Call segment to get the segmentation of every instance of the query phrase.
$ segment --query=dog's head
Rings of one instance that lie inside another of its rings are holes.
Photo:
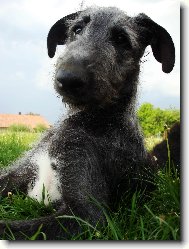
[[[122,11],[116,8],[92,8],[66,16],[56,22],[51,28],[48,35],[47,40],[48,55],[52,58],[55,54],[57,45],[66,45],[65,52],[58,58],[55,80],[55,88],[60,95],[62,95],[65,101],[78,107],[83,106],[105,106],[124,99],[130,102],[132,97],[136,95],[136,89],[139,70],[140,60],[144,53],[146,47],[150,44],[155,59],[162,64],[162,70],[166,73],[170,73],[174,67],[175,59],[175,48],[171,37],[166,30],[144,14],[140,14],[135,17],[129,17]]]

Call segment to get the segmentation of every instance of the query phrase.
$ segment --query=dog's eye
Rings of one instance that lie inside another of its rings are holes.
[[[130,41],[128,37],[128,36],[123,33],[116,33],[118,34],[114,34],[114,42],[119,45],[127,45],[129,48],[131,46]]]
[[[84,16],[83,19],[84,23],[86,24],[90,22],[90,16]]]
[[[119,47],[119,45],[127,49],[131,48],[132,46],[131,47],[131,42],[128,36],[128,34],[121,30],[115,29],[113,29],[111,35],[111,41],[112,41],[114,45],[118,45]]]
[[[81,25],[78,25],[74,27],[73,30],[73,31],[75,34],[76,35],[80,34],[83,28]]]
[[[116,38],[115,38],[118,44],[119,43],[124,43],[126,39],[126,38],[124,34],[118,34]]]

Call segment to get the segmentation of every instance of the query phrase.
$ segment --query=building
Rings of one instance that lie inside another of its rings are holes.
[[[49,122],[43,117],[41,115],[29,114],[24,114],[18,113],[20,114],[0,114],[0,130],[3,130],[8,128],[13,125],[23,125],[28,127],[31,129],[35,128],[40,125],[42,125],[48,128],[51,126]]]

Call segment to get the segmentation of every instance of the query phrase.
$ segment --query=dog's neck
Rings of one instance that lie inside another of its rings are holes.
[[[78,112],[72,114],[68,120],[65,122],[71,122],[73,127],[77,129],[84,129],[93,135],[93,131],[95,131],[95,136],[102,136],[107,134],[110,130],[112,131],[116,129],[121,130],[130,127],[133,120],[136,120],[136,116],[134,110],[133,112],[134,104],[129,103],[126,107],[126,105],[120,105],[120,103],[119,103],[112,105],[105,108],[100,108],[94,107],[89,110],[84,110],[76,111]]]

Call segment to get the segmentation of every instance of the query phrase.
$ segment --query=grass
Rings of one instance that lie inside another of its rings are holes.
[[[0,199],[0,220],[27,220],[35,218],[38,218],[42,216],[47,216],[45,215],[51,214],[55,211],[51,205],[46,206],[43,201],[40,203],[36,200],[29,197],[23,194],[19,193],[15,194],[17,195],[11,195],[13,194],[9,192],[8,196]]]
[[[104,227],[95,226],[95,227],[78,217],[62,215],[59,219],[76,219],[82,227],[82,234],[75,236],[70,236],[70,240],[81,240],[85,239],[90,240],[180,240],[180,180],[176,172],[170,172],[170,160],[165,171],[160,171],[156,177],[156,182],[157,188],[152,194],[151,198],[144,202],[144,198],[143,193],[137,192],[129,200],[126,195],[119,204],[118,212],[112,212],[106,209],[96,202],[96,205],[103,210],[108,224]],[[7,220],[7,219],[14,220],[30,219],[40,217],[54,212],[53,205],[45,206],[43,201],[40,203],[18,192],[17,195],[10,195],[0,199],[0,219]],[[34,133],[7,133],[0,133],[0,163],[1,167],[7,166],[12,160],[14,160],[26,150],[30,149],[32,142],[40,136]],[[33,240],[37,239],[38,235],[42,234],[44,239],[48,239],[41,231],[41,226],[31,238],[27,238],[25,239]],[[153,142],[152,138],[146,142],[150,144],[148,148],[152,148],[152,143],[157,143],[157,139]],[[14,239],[14,235],[10,233],[10,234],[2,238]]]
[[[22,132],[12,132],[8,131],[6,132],[0,132],[0,168],[8,165],[13,161],[23,154],[23,153],[31,148],[33,143],[40,135],[40,133]]]
[[[156,136],[152,136],[145,138],[145,145],[148,151],[151,151],[154,146],[159,143],[163,140],[163,138],[159,136],[158,137]]]
[[[144,203],[143,198],[143,194],[139,192],[135,193],[130,200],[125,196],[119,205],[119,209],[116,213],[108,212],[104,209],[103,209],[108,225],[105,227],[99,229],[88,227],[85,225],[83,230],[83,234],[78,236],[79,239],[118,240],[180,240],[180,180],[175,171],[173,175],[168,172],[159,172],[156,178],[157,189],[152,193],[152,197]]]

